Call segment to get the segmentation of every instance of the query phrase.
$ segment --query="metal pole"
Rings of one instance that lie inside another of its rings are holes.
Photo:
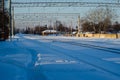
[[[14,7],[12,7],[12,22],[11,31],[13,37],[14,34]]]
[[[4,0],[2,0],[2,14],[3,12],[2,19],[3,22],[2,23],[2,37],[5,41],[5,26],[4,13]]]
[[[10,33],[9,31],[10,35],[10,40],[12,40],[12,33],[11,20],[11,0],[9,0],[9,5],[8,3],[9,7],[9,23]]]
[[[71,22],[71,36],[72,34],[72,28],[73,24],[72,23],[72,19]]]
[[[78,16],[78,34],[80,32],[80,28],[81,24],[80,23],[80,16]]]

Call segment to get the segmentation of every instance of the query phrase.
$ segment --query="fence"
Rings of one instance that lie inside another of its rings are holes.
[[[91,37],[96,38],[110,38],[115,39],[120,38],[120,34],[76,34],[77,37],[86,37],[93,38]]]

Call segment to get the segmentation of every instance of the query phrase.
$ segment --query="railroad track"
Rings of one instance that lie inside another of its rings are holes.
[[[114,72],[115,71],[107,68],[108,68],[103,66],[103,65],[100,64],[95,64],[94,62],[88,60],[88,59],[86,59],[84,57],[81,56],[89,56],[89,59],[95,59],[96,60],[96,63],[98,62],[101,62],[102,63],[103,62],[105,66],[111,65],[111,63],[104,63],[104,61],[99,58],[85,54],[80,54],[80,56],[76,56],[77,55],[71,54],[69,52],[67,52],[67,50],[61,51],[61,50],[59,46],[55,46],[53,45],[55,47],[51,47],[49,45],[46,45],[44,47],[47,47],[56,52],[59,52],[57,54],[63,54],[63,55],[67,56],[73,59],[84,63],[93,66],[94,67],[101,70],[116,76],[115,76],[120,77],[120,74],[118,73],[119,71],[118,72]],[[58,42],[69,43],[70,44],[71,42],[58,41]],[[76,52],[73,52],[73,53],[76,53]],[[74,45],[73,43],[72,45]],[[58,47],[57,49],[56,47]],[[39,42],[42,43],[42,42]],[[54,42],[54,40],[53,41]],[[52,40],[51,40],[52,41]],[[56,42],[56,41],[55,41]],[[75,44],[76,45],[76,44]],[[66,51],[66,52],[65,51]],[[113,67],[114,67],[114,66]]]
[[[120,49],[113,48],[100,46],[89,44],[82,43],[78,43],[70,41],[65,41],[57,40],[53,40],[53,42],[59,42],[73,45],[84,47],[95,49],[104,51],[113,53],[120,54]]]
[[[117,54],[120,54],[120,49],[113,48],[101,46],[91,44],[81,43],[79,41],[79,43],[71,41],[65,41],[52,39],[40,39],[43,40],[48,40],[54,42],[59,42],[73,45],[84,47],[95,49],[104,51]],[[90,42],[89,40],[88,42]],[[93,42],[93,41],[92,40],[92,42]],[[101,42],[101,44],[102,44],[102,43]]]
[[[114,64],[114,65],[111,63],[106,62],[103,60],[97,57],[93,56],[92,56],[85,54],[74,55],[74,53],[78,53],[76,52],[69,51],[69,52],[66,50],[62,50],[62,48],[58,46],[52,45],[53,44],[48,45],[48,43],[46,43],[36,40],[38,41],[35,41],[37,45],[38,44],[46,44],[44,46],[46,50],[47,48],[56,52],[58,52],[55,54],[61,54],[65,56],[67,56],[77,61],[82,62],[91,66],[97,69],[113,75],[119,77],[120,77],[119,69],[118,68],[112,68],[114,69],[109,68],[110,66],[114,67],[118,64]],[[51,39],[40,39],[43,40],[50,40],[51,43],[55,42],[59,42],[69,44],[78,46],[82,46],[83,44],[83,47],[94,48],[94,46],[96,50],[97,49],[101,48],[100,50],[104,50],[102,48],[105,48],[105,47],[97,46],[88,44],[76,43],[72,42],[68,41],[70,42],[66,41],[68,42],[59,40]],[[111,49],[114,50],[119,51],[119,48],[118,50],[116,49]],[[99,63],[105,64],[104,65],[104,66],[100,64]],[[35,40],[30,40],[30,41],[34,41]],[[109,51],[111,48],[108,48]],[[106,49],[105,51],[107,51]],[[93,47],[90,47],[91,46]],[[117,53],[118,55],[118,52]],[[116,70],[117,69],[117,72]]]

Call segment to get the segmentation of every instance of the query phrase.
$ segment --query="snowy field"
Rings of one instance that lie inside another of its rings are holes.
[[[106,39],[86,38],[67,37],[61,36],[48,36],[28,35],[18,34],[10,41],[0,42],[0,80],[120,80],[120,39]]]

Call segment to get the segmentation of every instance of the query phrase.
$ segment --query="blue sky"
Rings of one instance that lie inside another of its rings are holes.
[[[27,7],[25,8],[15,8],[14,14],[15,12],[15,14],[18,13],[79,13],[81,17],[84,17],[86,13],[87,13],[91,10],[95,8],[96,7],[33,7],[35,8],[31,7]],[[12,2],[71,2],[69,1],[76,2],[78,1],[83,2],[105,2],[103,3],[108,2],[117,2],[117,0],[12,0]],[[25,21],[24,24],[24,25],[29,24],[29,25],[26,26],[34,26],[30,24],[32,24],[34,23],[34,25],[38,25],[41,23],[38,24],[38,22],[28,23],[25,24]],[[77,24],[77,18],[75,15],[73,22],[76,27]],[[112,9],[116,10],[117,14],[120,14],[120,10],[118,8],[114,8]],[[118,19],[115,19],[120,21],[120,15]],[[22,22],[20,25],[23,24]],[[69,23],[68,27],[70,25]],[[72,17],[68,18],[69,19]]]

